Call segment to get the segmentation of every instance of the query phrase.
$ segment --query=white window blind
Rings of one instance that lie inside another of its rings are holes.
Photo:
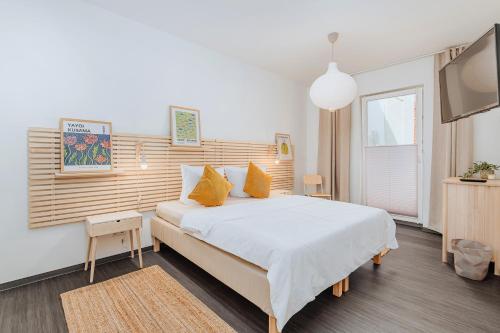
[[[391,213],[401,215],[414,217],[418,217],[418,191],[417,187],[418,181],[418,171],[417,169],[418,147],[415,143],[408,145],[382,146],[369,146],[365,147],[365,192],[367,205],[384,209]]]

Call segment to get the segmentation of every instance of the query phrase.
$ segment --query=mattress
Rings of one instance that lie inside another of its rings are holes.
[[[165,220],[178,227],[180,227],[180,223],[183,215],[189,212],[205,209],[208,208],[201,205],[187,205],[183,203],[178,200],[174,201],[161,202],[157,205],[156,210],[156,215],[164,220]],[[244,203],[251,202],[258,200],[264,200],[266,199],[246,198],[229,197],[224,204],[224,206]]]

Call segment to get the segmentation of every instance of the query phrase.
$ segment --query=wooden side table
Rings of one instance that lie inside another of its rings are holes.
[[[88,249],[85,261],[85,270],[87,272],[89,257],[91,261],[90,283],[93,282],[95,267],[95,258],[97,242],[97,238],[100,236],[128,231],[131,249],[131,257],[134,258],[133,234],[135,231],[140,267],[143,268],[141,241],[142,215],[135,211],[124,211],[113,213],[90,216],[86,218],[86,222],[88,237]]]

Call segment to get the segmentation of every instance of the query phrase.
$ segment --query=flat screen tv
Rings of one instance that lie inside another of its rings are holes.
[[[487,111],[500,105],[499,96],[500,74],[500,24],[495,24],[495,26],[466,49],[458,56],[439,71],[440,94],[441,100],[441,117],[442,123],[451,122],[481,112]]]

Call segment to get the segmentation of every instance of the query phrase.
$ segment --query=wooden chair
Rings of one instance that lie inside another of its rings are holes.
[[[307,196],[322,198],[326,199],[331,200],[331,195],[329,194],[324,193],[321,175],[305,175],[303,179],[304,185],[304,194]],[[309,185],[313,185],[315,186],[315,190],[317,190],[317,186],[320,185],[321,192],[308,193],[307,189]]]

